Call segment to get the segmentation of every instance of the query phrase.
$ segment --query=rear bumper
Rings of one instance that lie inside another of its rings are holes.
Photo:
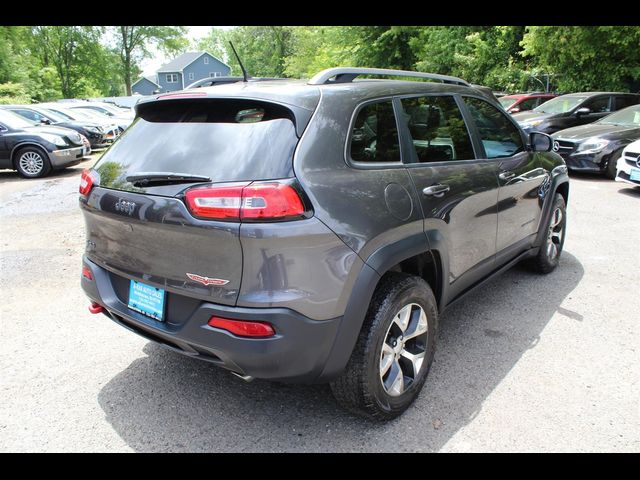
[[[82,277],[82,287],[89,298],[105,307],[105,314],[117,323],[148,339],[152,340],[183,354],[207,361],[240,374],[260,378],[294,382],[312,383],[322,381],[320,375],[326,364],[342,319],[338,318],[320,321],[310,319],[292,310],[284,308],[252,308],[232,307],[200,301],[193,308],[185,309],[183,318],[168,318],[162,323],[130,309],[118,288],[114,288],[113,273],[84,257],[83,261],[91,269],[93,280]],[[270,322],[274,327],[277,335],[267,338],[246,338],[238,337],[226,331],[211,327],[206,323],[214,315],[226,318]],[[167,303],[180,302],[180,295],[168,293]]]

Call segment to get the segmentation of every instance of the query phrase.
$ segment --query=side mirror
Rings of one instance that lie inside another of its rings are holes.
[[[576,116],[587,115],[591,113],[591,111],[590,109],[586,107],[583,107],[576,110],[575,114]]]
[[[533,151],[544,152],[551,151],[553,146],[553,142],[552,138],[548,135],[544,133],[540,132],[532,132],[529,136],[531,146]]]
[[[45,118],[42,118],[40,121],[40,123],[47,125],[50,125],[51,123],[51,121]]]

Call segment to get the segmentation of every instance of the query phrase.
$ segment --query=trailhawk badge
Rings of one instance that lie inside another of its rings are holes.
[[[195,274],[190,273],[186,273],[187,277],[192,280],[200,283],[206,286],[213,285],[220,286],[225,285],[230,282],[227,280],[215,278],[212,278]]]

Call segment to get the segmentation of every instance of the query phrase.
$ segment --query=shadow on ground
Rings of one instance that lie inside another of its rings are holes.
[[[206,363],[185,357],[148,342],[144,349],[147,356],[137,359],[105,385],[99,394],[98,401],[112,427],[133,450],[144,451],[437,451],[479,412],[484,401],[514,366],[525,352],[536,347],[540,334],[557,311],[562,321],[581,322],[581,314],[559,306],[578,284],[584,273],[581,263],[568,252],[564,252],[560,268],[550,275],[540,277],[518,266],[473,293],[446,312],[441,319],[439,340],[434,364],[423,391],[412,407],[400,418],[388,423],[375,423],[346,414],[334,401],[328,386],[286,385],[257,380],[247,384],[229,374]]]

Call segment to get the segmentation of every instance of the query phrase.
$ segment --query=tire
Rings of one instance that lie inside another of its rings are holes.
[[[620,150],[611,154],[608,161],[605,171],[605,176],[610,179],[615,180],[617,173],[617,162],[621,155],[622,150]]]
[[[16,153],[14,159],[14,165],[19,174],[26,178],[38,178],[46,176],[51,170],[51,164],[45,151],[38,147],[32,146],[28,146],[19,149]]]
[[[433,360],[438,322],[438,310],[434,295],[430,287],[422,278],[400,273],[389,273],[382,278],[373,296],[352,355],[343,373],[330,385],[337,402],[348,410],[359,415],[382,420],[389,420],[403,413],[417,397],[424,384]],[[403,338],[412,333],[423,332],[409,339]],[[400,328],[403,323],[406,329]]]
[[[566,220],[567,218],[565,201],[561,194],[556,193],[553,203],[550,217],[544,228],[546,233],[543,243],[537,256],[533,258],[530,264],[534,271],[543,274],[548,274],[558,266],[566,234]]]

